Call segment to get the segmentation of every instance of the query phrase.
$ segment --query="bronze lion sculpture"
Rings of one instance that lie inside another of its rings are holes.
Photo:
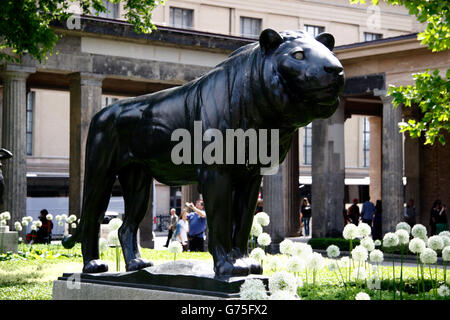
[[[153,264],[141,258],[137,243],[137,231],[147,209],[153,178],[167,185],[182,185],[198,183],[198,189],[203,195],[209,231],[208,248],[214,259],[214,271],[217,276],[244,276],[251,273],[262,274],[262,267],[256,261],[246,258],[250,231],[262,178],[261,163],[250,163],[247,157],[244,162],[232,164],[216,163],[187,163],[175,164],[171,158],[171,153],[176,144],[170,137],[176,129],[182,128],[194,134],[194,122],[200,122],[204,130],[213,128],[221,132],[231,129],[278,129],[279,164],[283,161],[290,147],[292,139],[299,128],[318,118],[326,118],[332,115],[338,107],[340,94],[344,85],[343,67],[333,53],[334,39],[331,34],[323,33],[314,38],[303,31],[278,32],[267,28],[261,33],[259,41],[239,48],[226,59],[203,76],[182,86],[138,97],[118,101],[97,113],[92,119],[87,140],[82,211],[80,224],[73,235],[63,240],[63,245],[68,248],[81,240],[85,274],[108,271],[108,265],[99,259],[98,243],[100,224],[108,205],[112,188],[117,176],[122,187],[125,206],[124,219],[119,234],[127,271],[138,270]],[[203,140],[202,147],[208,146]]]

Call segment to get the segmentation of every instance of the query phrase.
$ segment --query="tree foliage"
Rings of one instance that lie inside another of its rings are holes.
[[[2,0],[0,7],[0,63],[13,61],[19,63],[21,58],[25,53],[41,62],[46,59],[52,52],[61,35],[56,34],[50,26],[51,22],[57,20],[62,21],[66,21],[73,16],[70,9],[76,5],[80,7],[83,15],[97,15],[101,12],[106,12],[107,10],[102,0]],[[125,18],[133,25],[136,32],[141,32],[148,33],[157,28],[151,23],[152,12],[158,4],[163,4],[165,0],[110,0],[109,2],[116,4],[123,1],[125,12]]]
[[[436,137],[443,145],[445,144],[444,133],[446,131],[450,132],[450,124],[449,120],[450,116],[450,69],[447,69],[445,77],[441,76],[439,70],[427,70],[423,73],[419,73],[412,75],[415,81],[414,85],[396,87],[391,85],[388,90],[388,94],[393,97],[393,103],[395,107],[402,105],[406,107],[412,107],[416,106],[420,109],[422,116],[420,120],[411,119],[404,123],[399,124],[402,132],[409,132],[411,137],[420,137],[423,133],[425,136],[425,144],[434,144]],[[450,7],[448,1],[430,0],[385,0],[388,4],[395,5],[401,5],[407,8],[410,14],[415,15],[420,23],[426,23],[425,30],[417,35],[422,44],[426,45],[434,52],[450,50]],[[365,3],[365,0],[350,0],[351,3]],[[371,0],[374,5],[378,5],[380,0]]]

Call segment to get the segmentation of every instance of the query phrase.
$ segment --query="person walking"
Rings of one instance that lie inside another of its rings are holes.
[[[175,231],[172,236],[172,241],[177,241],[181,243],[184,252],[188,251],[189,247],[188,246],[188,240],[189,224],[187,216],[187,209],[183,209],[183,210],[180,215],[180,217],[176,225],[175,230]]]
[[[441,204],[441,200],[437,200],[433,203],[433,207],[431,210],[430,215],[430,219],[431,235],[436,235],[443,231],[449,230],[448,229],[447,217],[446,210],[446,206]]]
[[[357,204],[358,204],[358,199],[354,198],[356,199],[353,199],[353,203],[348,209],[348,216],[352,224],[358,225],[360,216],[360,210]]]
[[[370,197],[368,200],[364,202],[362,208],[361,212],[361,216],[362,222],[368,224],[370,227],[372,224],[373,216],[375,212],[375,205],[370,201]]]
[[[404,209],[404,216],[405,222],[407,222],[411,227],[412,228],[416,223],[416,214],[415,210],[414,201],[413,199],[410,199]]]
[[[203,200],[197,200],[195,205],[195,207],[193,203],[186,203],[187,206],[193,210],[193,211],[186,216],[189,222],[189,232],[188,236],[189,242],[189,251],[195,251],[204,252],[204,243],[206,227],[206,214],[204,210],[204,205]]]
[[[310,232],[310,227],[311,211],[311,207],[309,202],[307,198],[305,197],[303,200],[301,208],[301,220],[303,223],[305,231],[305,236],[309,236]]]
[[[372,222],[372,236],[374,240],[381,240],[382,238],[382,201],[377,199],[375,207],[375,210]]]
[[[168,235],[166,243],[164,246],[164,247],[168,247],[170,241],[176,228],[178,221],[178,216],[176,215],[176,211],[173,207],[170,211],[170,220],[168,228]]]

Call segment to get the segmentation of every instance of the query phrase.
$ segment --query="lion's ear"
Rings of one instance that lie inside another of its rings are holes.
[[[282,37],[278,32],[274,30],[269,28],[270,29],[265,29],[261,34],[259,40],[260,45],[261,49],[264,53],[269,53],[274,50],[283,42],[283,38]]]
[[[315,37],[315,39],[323,44],[331,51],[334,49],[335,41],[334,36],[329,33],[321,33]]]

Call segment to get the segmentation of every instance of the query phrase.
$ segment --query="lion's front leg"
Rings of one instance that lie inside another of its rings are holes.
[[[220,173],[215,169],[203,169],[200,179],[200,184],[205,206],[209,231],[208,236],[208,244],[209,250],[214,259],[214,270],[217,276],[247,276],[250,272],[249,265],[240,259],[236,259],[233,249],[233,241],[232,237],[233,231],[232,205],[233,201],[233,192],[231,175],[227,173]]]

